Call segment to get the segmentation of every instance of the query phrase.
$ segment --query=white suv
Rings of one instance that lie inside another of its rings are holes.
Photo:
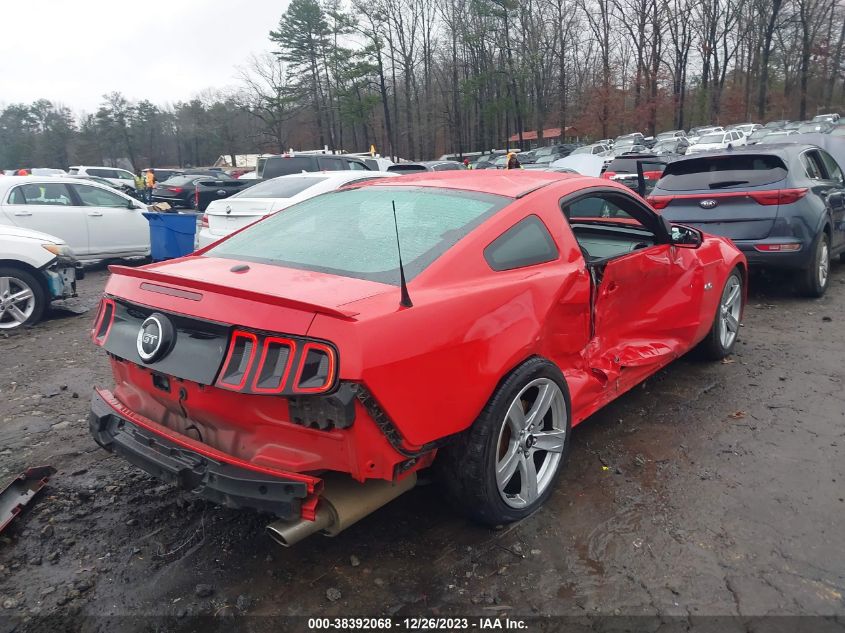
[[[93,166],[70,166],[68,174],[74,176],[79,175],[99,177],[107,180],[119,189],[136,191],[135,176],[127,170],[117,168]]]
[[[23,325],[31,325],[40,320],[50,301],[76,296],[76,280],[82,278],[82,270],[71,250],[63,240],[51,235],[18,227],[0,225],[0,250],[3,254],[3,262],[0,266],[0,331],[12,330]]]

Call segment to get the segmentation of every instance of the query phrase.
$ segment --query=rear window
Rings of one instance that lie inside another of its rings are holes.
[[[314,157],[304,156],[296,156],[292,157],[278,157],[268,158],[261,175],[265,179],[275,178],[279,176],[297,173],[318,171],[317,164]]]
[[[781,158],[771,155],[742,154],[727,156],[711,156],[673,162],[667,166],[657,186],[661,189],[669,191],[680,191],[710,189],[725,189],[751,187],[771,184],[784,179],[787,174],[787,169]]]
[[[608,164],[606,171],[616,173],[637,173],[637,161],[642,162],[644,171],[663,171],[665,164],[658,159],[657,161],[647,158],[616,158]]]
[[[183,186],[189,184],[198,179],[198,176],[173,176],[161,183],[164,186]]]
[[[392,187],[371,187],[329,193],[289,207],[285,212],[273,215],[211,248],[206,255],[322,272],[399,285],[398,256],[393,212],[394,204],[406,278],[412,279],[482,222],[511,202],[510,198],[490,194],[418,187]]]
[[[389,172],[410,173],[418,173],[427,171],[427,169],[423,166],[415,164],[399,164],[395,165],[391,165],[388,169]]]
[[[328,178],[293,176],[287,176],[262,182],[257,184],[252,187],[231,196],[233,198],[237,197],[258,198],[290,198],[321,182],[325,181]]]

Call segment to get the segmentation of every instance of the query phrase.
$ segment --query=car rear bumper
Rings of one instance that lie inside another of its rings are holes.
[[[800,250],[775,252],[758,250],[757,246],[785,243],[789,240],[768,238],[761,240],[738,240],[733,242],[746,257],[750,266],[761,268],[770,268],[798,270],[807,268],[811,263],[813,253],[812,244],[802,242]],[[793,241],[793,243],[800,243],[800,241]]]
[[[253,509],[274,514],[284,520],[314,519],[319,494],[322,488],[322,480],[305,474],[286,472],[250,464],[200,442],[174,432],[128,409],[106,390],[94,389],[89,417],[89,429],[97,444],[107,450],[118,454],[148,473],[161,480],[178,484],[182,488],[229,507]]]

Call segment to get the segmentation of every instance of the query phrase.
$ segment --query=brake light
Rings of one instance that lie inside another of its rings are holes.
[[[258,347],[256,335],[250,332],[240,331],[234,331],[230,340],[228,353],[217,381],[217,386],[228,390],[239,391],[244,387]]]
[[[174,193],[178,194],[182,193],[183,189],[182,187],[167,187],[166,189],[171,192]]]
[[[781,244],[757,244],[754,246],[755,250],[762,252],[794,252],[801,249],[801,243],[783,243]]]
[[[199,185],[195,184],[194,198],[195,206],[198,210],[199,208],[199,202],[200,198],[199,193]]]
[[[763,192],[752,192],[748,194],[760,204],[766,205],[783,204],[791,204],[803,198],[808,192],[808,188],[797,188],[793,189],[785,189]]]
[[[100,347],[104,344],[109,334],[114,320],[115,312],[115,303],[113,299],[103,298],[101,301],[100,306],[91,331],[91,336],[94,343]]]
[[[201,216],[200,223],[200,228],[209,228],[209,222],[208,215],[209,214],[205,213]]]
[[[262,353],[252,383],[252,392],[265,394],[280,393],[284,390],[297,349],[296,342],[290,339],[278,337],[267,337],[263,343]]]
[[[337,353],[331,345],[320,342],[276,335],[264,335],[236,329],[231,335],[228,351],[216,383],[218,387],[232,391],[268,395],[287,395],[324,393],[331,390],[335,382],[337,370]]]
[[[616,172],[605,171],[599,176],[602,178],[608,179],[612,179],[612,177],[616,175]]]
[[[310,342],[305,344],[299,361],[299,365],[293,387],[293,391],[297,393],[318,393],[326,390],[331,386],[334,376],[335,354],[332,348],[323,344]]]
[[[659,180],[663,173],[659,171],[643,171],[643,178],[651,180]]]
[[[782,204],[791,204],[803,198],[808,192],[808,188],[795,188],[793,189],[783,189],[759,191],[745,191],[666,195],[649,196],[647,199],[655,209],[663,209],[673,200],[706,200],[710,199],[717,200],[750,198],[760,205],[768,206]]]

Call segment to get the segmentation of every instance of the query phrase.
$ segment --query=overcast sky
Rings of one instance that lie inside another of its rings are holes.
[[[276,26],[289,0],[146,0],[123,2],[100,0],[24,0],[20,2],[0,0],[0,105],[44,98],[70,106],[76,113],[96,111],[104,93],[118,90],[133,101],[146,98],[157,104],[184,100],[207,88],[223,88],[236,82],[237,66],[244,66],[251,54],[269,50],[268,32]]]

